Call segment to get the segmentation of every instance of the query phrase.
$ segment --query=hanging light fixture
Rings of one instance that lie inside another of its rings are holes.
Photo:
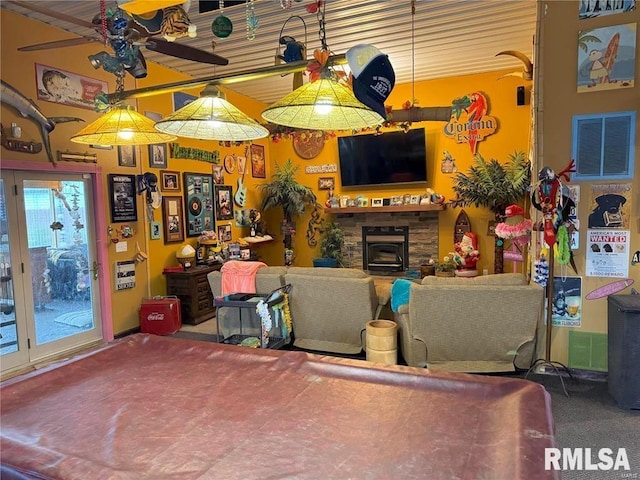
[[[72,142],[84,144],[103,145],[138,145],[164,143],[175,140],[177,136],[159,132],[155,128],[153,121],[137,112],[134,108],[121,102],[110,107],[109,111],[71,137]],[[116,91],[123,91],[124,83],[123,78],[125,74],[124,68],[120,68],[116,73],[117,81]]]
[[[377,113],[358,101],[350,89],[333,78],[326,77],[304,85],[289,94],[279,101],[273,104],[262,113],[263,118],[272,123],[301,129],[320,130],[347,130],[358,129],[375,126],[384,122],[383,118]]]
[[[84,144],[107,145],[138,145],[164,143],[175,140],[176,136],[159,132],[155,129],[153,121],[137,112],[131,106],[120,104],[112,107],[109,111],[70,138],[72,142]]]
[[[209,140],[232,141],[244,141],[268,137],[269,131],[226,100],[223,93],[218,90],[216,86],[209,84],[201,93],[199,98],[183,107],[172,114],[156,123],[155,127],[158,131],[183,137]]]
[[[381,115],[358,100],[351,89],[343,83],[339,82],[338,75],[327,66],[326,61],[329,55],[329,49],[326,42],[324,8],[326,1],[316,11],[320,27],[319,32],[322,48],[314,54],[320,66],[320,73],[315,75],[317,79],[300,87],[269,107],[262,113],[262,117],[269,122],[294,128],[317,130],[350,130],[376,126],[382,124],[385,120]]]

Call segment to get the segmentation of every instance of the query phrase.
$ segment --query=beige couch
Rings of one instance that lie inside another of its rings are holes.
[[[488,372],[513,371],[514,367],[528,369],[534,359],[537,333],[543,310],[544,289],[535,283],[527,284],[522,274],[509,273],[471,278],[446,278],[430,276],[424,278],[421,284],[412,284],[408,304],[400,306],[395,318],[399,325],[401,352],[408,365],[440,370],[472,372]]]
[[[346,268],[330,268],[290,267],[285,274],[285,282],[291,285],[290,305],[295,337],[294,345],[300,348],[342,354],[359,354],[364,348],[364,332],[367,322],[375,319],[379,309],[379,300],[376,292],[373,278],[361,270]]]
[[[357,354],[362,352],[366,322],[376,319],[382,307],[389,299],[389,290],[379,292],[380,298],[376,292],[373,278],[361,270],[344,268],[282,267],[261,267],[256,274],[256,292],[267,293],[286,284],[291,284],[290,305],[296,347],[311,350],[344,354]],[[226,337],[237,331],[239,324],[238,310],[234,308],[222,308],[217,311],[220,330],[220,334]],[[248,319],[245,312],[242,324],[244,334],[260,336],[260,320],[254,312]],[[221,271],[209,272],[207,276],[214,298],[221,295]]]

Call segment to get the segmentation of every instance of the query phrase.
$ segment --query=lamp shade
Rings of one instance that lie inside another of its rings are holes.
[[[226,100],[221,92],[214,85],[208,85],[201,93],[200,98],[186,105],[167,117],[156,123],[155,127],[158,131],[183,137],[209,140],[232,141],[241,141],[257,139],[265,137],[269,134],[268,130],[252,119]]]
[[[138,113],[133,108],[126,105],[116,105],[109,111],[71,137],[72,142],[84,144],[105,145],[138,145],[163,143],[175,140],[176,136],[158,132],[155,128],[152,120]]]
[[[300,87],[266,109],[262,114],[263,118],[272,123],[296,128],[318,130],[350,130],[376,126],[383,123],[384,119],[377,113],[359,101],[348,87],[330,78],[322,78],[314,82],[308,83]]]

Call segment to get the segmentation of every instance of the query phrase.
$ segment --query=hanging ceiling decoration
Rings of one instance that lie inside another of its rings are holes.
[[[266,137],[270,132],[254,120],[249,117],[225,99],[223,94],[213,85],[208,85],[201,93],[200,98],[188,104],[172,114],[156,123],[155,128],[161,132],[182,137],[209,140],[234,141],[241,141],[252,140]]]
[[[294,128],[317,130],[351,130],[377,126],[384,122],[385,118],[358,100],[351,89],[341,80],[339,74],[332,70],[327,64],[330,51],[326,43],[324,10],[326,1],[316,11],[319,24],[319,35],[322,47],[321,51],[314,52],[317,68],[311,72],[311,81],[287,95],[282,99],[270,106],[262,113],[262,117],[269,122]]]

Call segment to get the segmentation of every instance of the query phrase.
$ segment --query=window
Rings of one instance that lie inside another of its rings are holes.
[[[636,111],[600,114],[578,115],[573,117],[572,138],[573,138],[572,157],[576,163],[576,172],[572,174],[572,181],[579,181],[629,179],[633,178],[634,154],[634,142]]]

